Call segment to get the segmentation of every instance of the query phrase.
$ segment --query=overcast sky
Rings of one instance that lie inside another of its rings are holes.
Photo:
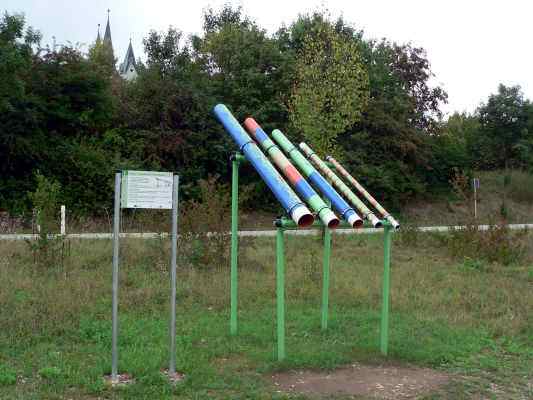
[[[437,83],[443,86],[449,95],[449,105],[443,107],[445,111],[472,111],[491,93],[496,91],[498,83],[521,85],[526,97],[533,100],[533,22],[533,1],[529,0],[450,0],[446,1],[416,0],[317,1],[313,0],[243,0],[239,1],[199,0],[182,1],[174,0],[77,0],[2,0],[0,7],[10,13],[21,12],[25,14],[28,22],[43,33],[43,44],[51,44],[53,35],[60,44],[68,42],[85,44],[85,49],[95,38],[98,23],[102,25],[102,35],[105,28],[107,9],[111,9],[111,28],[115,54],[121,63],[130,37],[137,57],[142,57],[142,39],[152,29],[163,31],[171,25],[188,34],[201,32],[202,12],[208,5],[218,9],[224,3],[243,6],[245,13],[270,32],[274,32],[283,24],[290,24],[298,15],[322,7],[329,9],[334,17],[342,15],[346,21],[365,31],[367,38],[386,38],[399,42],[411,42],[426,49]]]

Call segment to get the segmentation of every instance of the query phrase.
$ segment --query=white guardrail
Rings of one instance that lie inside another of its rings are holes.
[[[63,235],[69,239],[91,239],[95,240],[102,239],[112,239],[113,233],[72,233]],[[147,232],[145,233],[121,233],[120,238],[126,238],[145,239],[164,238],[169,237],[168,233],[161,233]],[[336,234],[375,234],[383,232],[383,228],[364,228],[362,229],[338,229],[331,231]],[[239,237],[274,237],[276,234],[276,230],[247,230],[238,232]],[[414,229],[424,232],[446,232],[451,230],[464,229],[466,226],[455,225],[457,226],[436,226],[416,227]],[[38,234],[0,234],[0,240],[8,241],[27,240],[38,239]],[[307,229],[305,230],[287,230],[286,233],[290,235],[299,235],[303,236],[316,235],[320,234],[320,229]],[[511,224],[507,226],[513,230],[526,230],[533,229],[533,224]],[[491,225],[478,225],[478,229],[482,231],[488,230]],[[52,237],[61,236],[60,234],[50,235]]]

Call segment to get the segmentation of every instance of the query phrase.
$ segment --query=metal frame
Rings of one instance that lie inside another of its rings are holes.
[[[276,236],[276,292],[277,356],[278,362],[286,359],[285,340],[285,280],[284,231],[298,228],[295,222],[287,218],[278,218],[274,223],[277,229]],[[241,162],[246,162],[245,157],[239,153],[231,155],[232,167],[231,239],[231,258],[230,331],[231,335],[237,335],[238,329],[238,191],[239,166]],[[382,301],[380,327],[380,352],[384,355],[388,354],[389,321],[390,307],[390,269],[392,234],[394,230],[390,222],[384,220],[383,224],[384,234],[384,268],[382,284]],[[322,232],[324,246],[323,257],[323,272],[321,318],[321,330],[328,330],[329,304],[330,264],[331,254],[331,230],[318,221],[314,221],[313,228],[322,228]],[[350,227],[348,223],[344,222],[340,226]]]
[[[113,234],[113,260],[112,283],[112,358],[111,383],[119,383],[118,366],[118,336],[119,332],[118,315],[118,307],[119,257],[120,225],[121,207],[121,196],[122,170],[115,173],[114,219]],[[176,270],[178,223],[178,205],[179,183],[179,176],[174,173],[173,178],[172,205],[172,222],[171,245],[170,298],[169,348],[169,376],[171,379],[176,372]]]

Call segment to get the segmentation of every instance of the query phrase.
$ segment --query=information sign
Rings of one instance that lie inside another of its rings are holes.
[[[167,209],[172,209],[172,200],[173,174],[169,172],[143,171],[123,171],[122,175],[121,208]]]

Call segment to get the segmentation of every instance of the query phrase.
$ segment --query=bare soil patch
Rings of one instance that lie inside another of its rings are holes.
[[[367,366],[359,364],[352,365],[331,371],[294,371],[272,375],[272,380],[276,389],[282,392],[303,394],[318,397],[337,395],[349,395],[364,396],[382,399],[409,399],[433,392],[443,385],[449,382],[450,378],[448,374],[430,369],[388,365],[374,366]]]

